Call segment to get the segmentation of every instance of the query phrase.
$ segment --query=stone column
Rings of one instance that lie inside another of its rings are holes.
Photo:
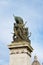
[[[17,42],[11,43],[12,44],[8,45],[9,50],[10,48],[10,61],[9,65],[31,65],[31,53],[33,50],[33,49],[29,43],[25,41],[21,42]]]

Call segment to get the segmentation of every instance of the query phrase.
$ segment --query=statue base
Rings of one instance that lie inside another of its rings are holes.
[[[11,43],[12,44],[8,45],[9,50],[10,48],[10,64],[8,65],[31,65],[31,53],[33,50],[33,49],[30,44],[31,43],[29,43],[25,41],[21,42],[17,42]]]

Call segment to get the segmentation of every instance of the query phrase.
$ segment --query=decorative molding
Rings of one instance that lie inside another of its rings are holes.
[[[17,50],[12,50],[10,51],[10,55],[15,54],[21,54],[25,53],[29,55],[31,58],[31,53],[26,49],[15,49]]]

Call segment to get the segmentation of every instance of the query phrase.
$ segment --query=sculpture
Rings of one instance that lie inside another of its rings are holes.
[[[26,22],[24,25],[23,19],[20,17],[14,16],[15,22],[17,23],[14,23],[14,29],[13,38],[13,42],[25,41],[30,42],[29,36],[30,38],[31,34],[28,36],[28,28],[25,28],[25,26]]]

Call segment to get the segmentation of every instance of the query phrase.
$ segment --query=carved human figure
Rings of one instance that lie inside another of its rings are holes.
[[[14,17],[16,22],[15,24],[14,22],[14,32],[13,37],[13,41],[29,41],[30,42],[29,38],[27,37],[29,37],[28,34],[28,28],[25,28],[25,24],[23,23],[23,19],[20,17]]]

